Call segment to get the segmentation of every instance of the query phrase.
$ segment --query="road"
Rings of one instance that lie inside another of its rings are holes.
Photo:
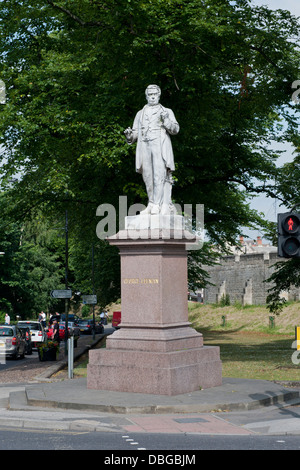
[[[0,428],[0,450],[102,450],[100,457],[96,459],[98,464],[103,463],[102,459],[112,457],[111,451],[124,451],[124,455],[119,452],[115,455],[119,457],[124,456],[136,455],[140,452],[139,463],[144,464],[149,452],[155,451],[155,455],[160,454],[179,456],[187,455],[187,450],[190,457],[194,455],[198,457],[197,451],[206,450],[300,450],[299,436],[261,436],[257,435],[247,436],[226,436],[190,434],[163,434],[159,433],[131,434],[96,432],[77,432],[47,431],[43,430],[33,431],[22,429],[14,430],[7,428]],[[190,463],[181,461],[181,465]],[[155,463],[153,458],[151,463]]]
[[[52,363],[39,361],[37,350],[34,348],[32,356],[25,355],[25,359],[20,359],[14,360],[10,358],[6,358],[5,364],[0,364],[0,385],[8,382],[12,383],[21,381],[25,383],[32,380],[46,369]],[[74,353],[75,355],[78,351],[82,350],[93,341],[93,337],[90,335],[82,335],[78,342],[78,349],[75,348]],[[61,342],[59,355],[57,360],[59,361],[66,359],[65,352],[64,342]],[[105,327],[105,334],[108,335],[114,331],[114,328]],[[96,336],[96,341],[102,338],[102,335],[98,334]]]
[[[2,371],[7,370],[18,365],[20,365],[21,362],[24,363],[24,367],[27,367],[30,363],[34,361],[35,363],[38,359],[38,352],[34,349],[32,355],[25,355],[24,359],[19,358],[15,360],[16,359],[9,358],[5,358],[5,362],[2,357],[2,361],[0,364],[0,375]]]

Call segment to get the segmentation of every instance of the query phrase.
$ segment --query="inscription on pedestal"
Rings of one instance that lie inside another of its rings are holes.
[[[146,284],[150,284],[154,285],[155,284],[159,284],[159,279],[155,278],[140,278],[142,279],[136,278],[126,278],[124,279],[123,280],[123,284],[133,284],[137,285],[141,284],[145,285]]]

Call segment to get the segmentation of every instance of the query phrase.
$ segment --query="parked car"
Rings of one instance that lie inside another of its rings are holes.
[[[74,337],[74,339],[79,338],[80,336],[80,328],[78,322],[70,321],[68,321],[68,326],[69,330]]]
[[[19,328],[23,334],[25,341],[26,351],[25,349],[25,354],[30,355],[32,354],[32,346],[31,335],[29,327],[21,325],[19,326],[18,324]]]
[[[112,327],[116,328],[114,329],[118,329],[120,328],[119,324],[121,323],[121,311],[115,311],[114,313],[113,311],[112,323]]]
[[[24,337],[20,329],[15,325],[0,325],[0,354],[16,359],[19,357],[24,358],[26,348],[25,341]]]
[[[85,320],[80,320],[79,323],[80,332],[84,334],[92,334],[93,330],[93,320],[89,319]],[[99,322],[95,322],[95,331],[96,335],[98,333],[103,334],[104,330],[104,326],[100,323]]]
[[[63,323],[64,324],[59,324],[59,339],[60,341],[64,339],[65,335],[65,324]],[[47,335],[48,339],[52,339],[53,332],[53,328],[52,323],[47,330]],[[68,328],[70,335],[71,333],[70,328]]]
[[[37,347],[37,343],[45,342],[47,337],[46,330],[45,332],[44,328],[40,322],[36,321],[30,321],[32,320],[24,321],[26,320],[22,321],[19,321],[18,324],[19,327],[25,326],[29,327],[31,335],[31,339],[33,347]]]
[[[69,336],[74,336],[74,347],[77,347],[77,342],[80,336],[80,328],[73,322],[68,322],[68,328]],[[65,328],[66,330],[65,322],[60,322],[59,325],[59,338],[62,342],[65,338]],[[52,338],[53,330],[51,326],[48,327],[47,334],[48,338]]]
[[[72,314],[69,314],[68,317],[68,323],[71,322],[72,322],[79,323],[77,322],[81,319],[76,315]],[[66,315],[65,314],[61,314],[60,317],[60,321],[65,321],[66,317]]]

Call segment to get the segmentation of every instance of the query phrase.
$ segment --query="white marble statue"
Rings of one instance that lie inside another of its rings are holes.
[[[127,128],[124,132],[128,143],[131,144],[137,141],[136,154],[136,171],[142,174],[145,184],[148,196],[148,207],[140,214],[171,214],[176,212],[171,200],[172,182],[172,172],[175,168],[174,159],[170,135],[176,135],[179,131],[179,125],[176,120],[172,110],[164,107],[159,103],[161,92],[160,88],[156,85],[149,85],[146,90],[146,98],[148,103],[137,114],[133,124],[133,128]]]

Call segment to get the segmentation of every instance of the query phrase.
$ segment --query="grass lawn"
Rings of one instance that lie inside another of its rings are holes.
[[[300,365],[293,364],[292,359],[293,354],[300,356],[292,346],[295,339],[295,326],[300,324],[300,303],[295,303],[285,308],[279,316],[275,317],[275,327],[270,328],[269,313],[265,307],[255,306],[242,308],[238,306],[221,307],[210,305],[189,304],[189,320],[194,328],[203,334],[204,345],[219,345],[223,369],[223,377],[229,377],[284,381],[300,381]],[[227,317],[223,325],[224,316]]]
[[[230,330],[228,331],[211,331],[207,329],[202,329],[205,345],[216,345],[220,346],[220,352],[222,363],[222,376],[228,377],[284,381],[300,381],[300,366],[292,363],[292,355],[295,350],[291,348],[294,337],[286,335],[275,335],[257,332],[247,332]]]

